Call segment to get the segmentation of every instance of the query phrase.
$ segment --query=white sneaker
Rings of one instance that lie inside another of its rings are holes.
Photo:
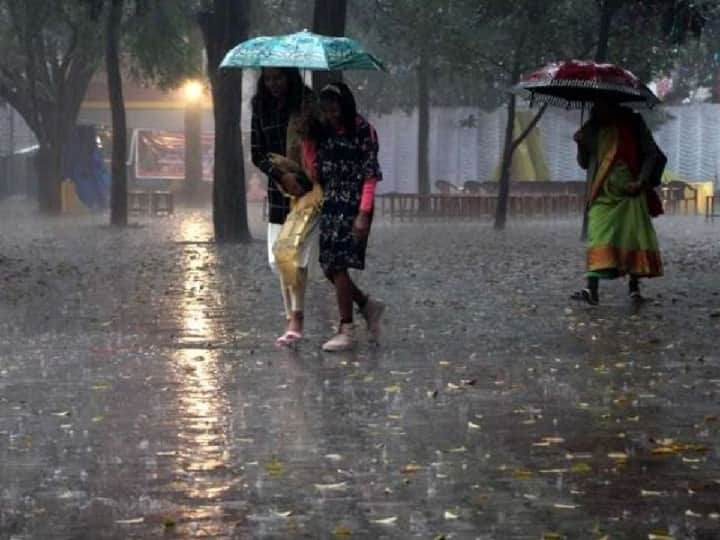
[[[386,306],[382,302],[371,299],[373,298],[368,298],[366,305],[359,311],[367,323],[368,334],[371,341],[379,341],[381,329],[380,325],[382,316]]]
[[[322,349],[327,352],[338,352],[350,350],[355,347],[354,330],[354,324],[341,324],[337,334],[323,345]]]

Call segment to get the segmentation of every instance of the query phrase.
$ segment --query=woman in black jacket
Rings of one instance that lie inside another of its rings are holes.
[[[269,154],[287,155],[292,151],[288,146],[288,140],[299,140],[299,134],[291,132],[303,124],[302,117],[309,109],[308,105],[312,102],[312,91],[303,83],[299,70],[292,68],[264,68],[258,81],[256,93],[252,100],[252,120],[251,145],[252,161],[268,178],[267,196],[268,200],[269,218],[267,239],[269,265],[277,273],[272,247],[290,210],[288,195],[296,197],[302,195],[305,190],[296,174],[284,172],[274,167]],[[279,345],[291,345],[302,338],[305,285],[287,287],[280,277],[281,287],[288,324],[286,332],[276,340]]]

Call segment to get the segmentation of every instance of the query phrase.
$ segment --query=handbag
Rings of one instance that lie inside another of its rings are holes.
[[[654,218],[664,214],[663,204],[656,190],[651,188],[646,191],[646,197],[649,214],[652,218]]]
[[[655,154],[655,160],[654,165],[647,178],[647,184],[652,188],[658,188],[662,183],[662,178],[668,161],[667,157],[658,145],[649,129],[645,123],[641,115],[636,113],[637,133],[638,140],[646,137],[648,141],[652,146]],[[644,159],[640,154],[640,162]],[[639,144],[639,148],[643,147]]]
[[[279,154],[273,153],[268,153],[268,158],[273,166],[283,173],[292,173],[296,175],[298,183],[303,190],[303,194],[310,192],[313,188],[313,182],[308,175],[299,164],[295,161]],[[278,183],[278,187],[282,193],[288,196],[282,188],[282,185]]]

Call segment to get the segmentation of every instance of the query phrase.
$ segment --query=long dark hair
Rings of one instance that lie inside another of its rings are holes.
[[[327,85],[322,89],[319,95],[320,104],[324,103],[336,103],[340,106],[342,125],[347,135],[355,135],[357,124],[357,107],[355,99],[349,87],[344,82],[335,82]],[[322,123],[316,118],[312,118],[309,124],[309,135],[311,139],[318,141],[326,139],[334,134],[330,127]]]
[[[338,104],[340,108],[343,127],[348,134],[354,134],[356,129],[357,115],[357,107],[355,99],[348,85],[343,82],[334,82],[325,86],[320,93],[320,102],[333,102]]]
[[[312,90],[304,84],[299,68],[270,68],[277,69],[287,78],[287,95],[286,104],[290,113],[297,113],[302,110],[303,102],[309,99],[312,94]],[[260,112],[264,114],[271,110],[277,106],[277,101],[269,92],[264,82],[263,76],[264,70],[257,79],[256,93],[252,99],[252,105],[253,111]]]

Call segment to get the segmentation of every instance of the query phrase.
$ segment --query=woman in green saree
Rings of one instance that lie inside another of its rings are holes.
[[[629,276],[629,294],[632,299],[640,300],[639,279],[657,277],[663,274],[662,263],[655,231],[651,219],[651,208],[648,203],[652,195],[651,177],[664,157],[653,140],[652,135],[640,115],[627,108],[599,101],[593,107],[590,119],[574,137],[578,147],[578,163],[588,171],[588,186],[587,287],[573,294],[573,298],[594,305],[599,303],[599,280]]]

